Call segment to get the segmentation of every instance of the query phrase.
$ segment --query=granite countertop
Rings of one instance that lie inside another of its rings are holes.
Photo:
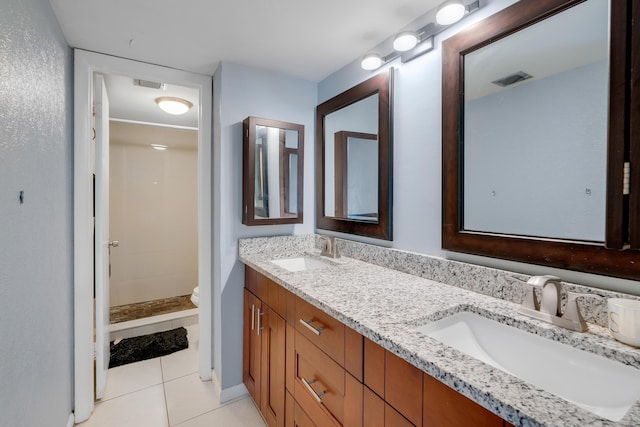
[[[319,250],[296,251],[284,248],[267,247],[260,253],[239,253],[241,261],[342,322],[351,328],[515,425],[522,426],[640,426],[640,402],[636,402],[624,418],[617,422],[609,421],[443,344],[411,329],[416,326],[425,324],[462,311],[469,311],[563,343],[607,357],[640,369],[640,351],[619,343],[612,339],[605,327],[589,324],[589,333],[573,332],[517,314],[518,304],[484,295],[347,257],[335,259],[322,258],[328,267],[290,273],[269,260],[305,255],[319,258]]]

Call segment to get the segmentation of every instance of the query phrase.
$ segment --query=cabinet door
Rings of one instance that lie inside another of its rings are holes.
[[[260,409],[269,427],[283,427],[285,416],[285,350],[286,322],[276,312],[267,306],[263,305],[263,315],[261,321],[261,365]]]
[[[261,352],[260,337],[258,334],[258,323],[260,315],[261,305],[260,300],[255,297],[252,293],[245,289],[244,292],[244,315],[243,338],[243,381],[254,401],[260,408],[260,390],[261,386],[260,369]]]
[[[503,427],[503,420],[499,417],[466,397],[427,374],[424,374],[424,404],[423,408],[424,412],[423,423],[423,427],[465,427],[469,426],[480,427]]]

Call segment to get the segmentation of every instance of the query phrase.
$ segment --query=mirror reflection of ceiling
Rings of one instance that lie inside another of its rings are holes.
[[[134,78],[116,75],[105,75],[105,83],[109,100],[111,119],[150,123],[197,128],[198,124],[198,113],[199,95],[196,89],[166,84],[160,89],[138,86],[134,85]],[[193,107],[186,113],[182,115],[172,115],[161,110],[154,100],[159,97],[175,97],[184,99],[192,103]]]
[[[608,0],[589,0],[526,29],[465,56],[465,69],[474,69],[473,75],[465,75],[465,100],[472,100],[504,89],[492,82],[521,71],[534,77],[519,84],[539,79],[607,58],[608,44],[608,20],[603,18],[609,15]],[[551,36],[560,34],[562,37]],[[495,48],[500,43],[500,49]],[[546,59],[540,62],[541,57]]]

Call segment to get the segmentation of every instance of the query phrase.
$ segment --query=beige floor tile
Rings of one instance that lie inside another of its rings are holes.
[[[159,357],[148,360],[129,364],[109,369],[107,375],[107,384],[103,401],[107,400],[146,388],[153,385],[162,384],[163,380],[161,366]]]
[[[252,400],[247,397],[214,410],[180,424],[177,427],[248,427],[267,427],[259,412]]]
[[[165,382],[194,373],[198,372],[199,362],[199,354],[197,350],[189,348],[159,358],[162,369],[162,378]]]
[[[168,427],[167,412],[165,406],[165,399],[162,385],[157,385],[139,391],[98,403],[90,419],[78,425],[81,427]]]
[[[164,383],[167,408],[170,424],[172,426],[203,414],[219,407],[220,407],[219,396],[214,387],[211,381],[204,382],[200,380],[199,375],[195,373],[170,381]]]

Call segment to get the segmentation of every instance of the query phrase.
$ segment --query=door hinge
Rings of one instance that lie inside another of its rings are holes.
[[[630,162],[626,162],[624,163],[623,174],[623,195],[629,195],[630,193]]]

